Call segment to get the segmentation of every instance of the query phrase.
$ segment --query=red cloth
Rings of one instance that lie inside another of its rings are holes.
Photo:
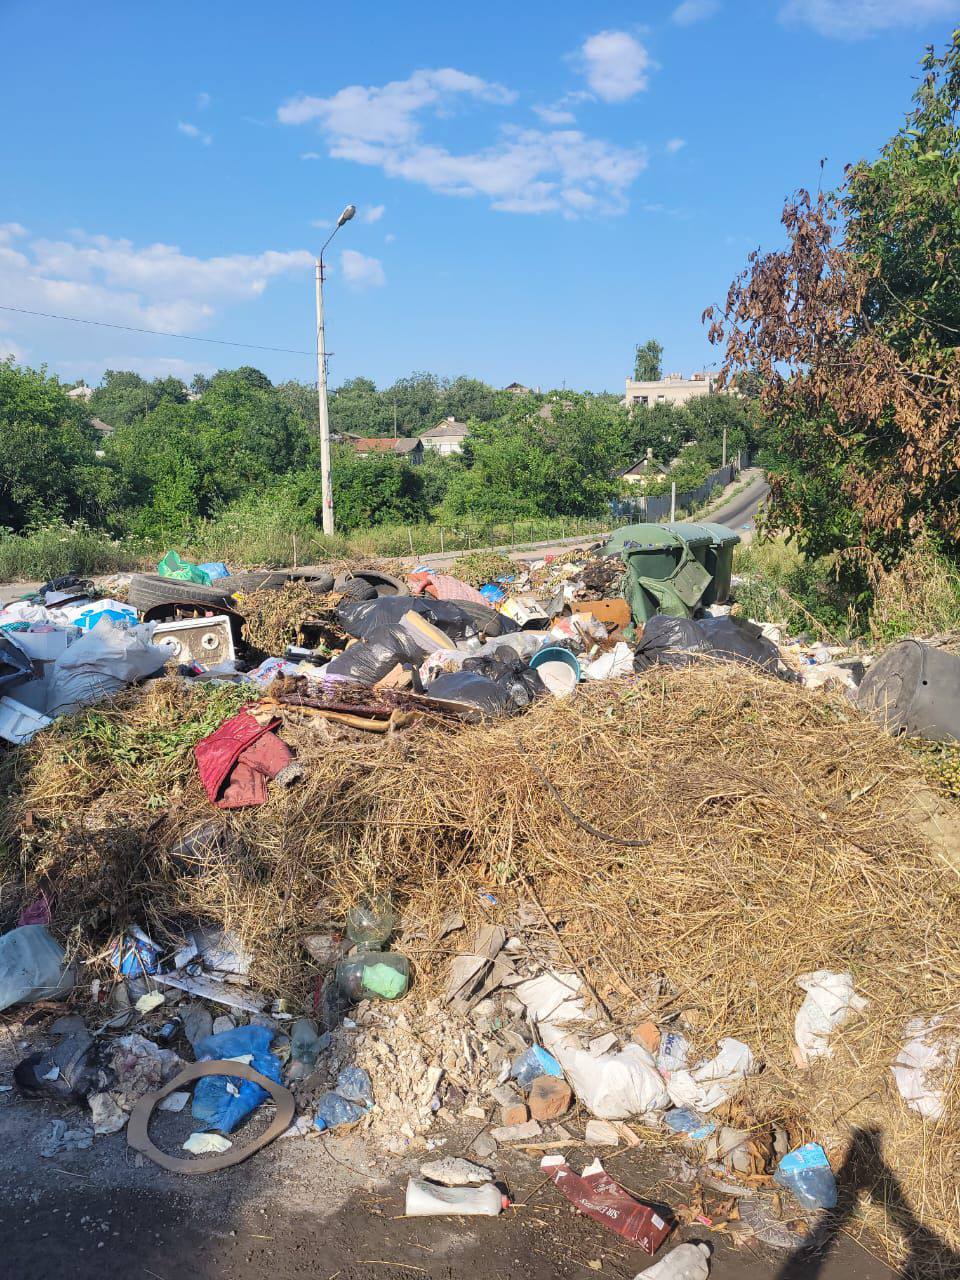
[[[267,793],[266,782],[290,762],[293,753],[271,732],[280,726],[281,720],[277,716],[262,726],[244,709],[195,746],[194,751],[202,783],[210,800],[220,808],[235,808],[264,803]]]

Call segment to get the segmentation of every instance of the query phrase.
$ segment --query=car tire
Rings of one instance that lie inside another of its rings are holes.
[[[335,588],[341,595],[341,603],[358,603],[374,599],[378,596],[376,589],[362,578],[344,575],[336,581]]]
[[[390,574],[374,570],[358,570],[341,574],[336,580],[334,586],[337,591],[344,591],[346,583],[352,580],[362,580],[374,589],[375,595],[379,597],[401,595],[409,595],[409,590],[405,583]]]
[[[232,597],[229,591],[218,585],[208,585],[188,582],[155,574],[132,574],[127,595],[127,602],[134,608],[143,611],[155,605],[180,601],[211,605],[232,604]]]

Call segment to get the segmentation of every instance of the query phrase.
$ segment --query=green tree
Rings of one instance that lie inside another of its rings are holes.
[[[646,343],[636,346],[635,351],[634,380],[639,381],[656,381],[662,377],[662,364],[663,346],[655,339],[650,338]]]
[[[350,446],[335,448],[332,464],[334,506],[338,527],[346,531],[389,523],[418,523],[427,519],[428,512],[424,502],[419,469],[392,455],[376,454],[360,458]]]
[[[157,379],[150,383],[132,371],[106,370],[101,384],[94,392],[89,402],[89,412],[115,428],[127,426],[151,412],[165,399],[177,403],[185,403],[187,396],[184,384],[175,378]]]
[[[813,198],[803,190],[783,209],[786,249],[754,258],[732,286],[724,314],[709,311],[712,339],[726,345],[725,376],[759,373],[765,454],[772,490],[769,522],[792,533],[810,555],[842,550],[845,565],[890,564],[924,531],[936,533],[955,556],[960,554],[960,355],[960,202],[960,31],[941,56],[931,49],[923,61],[924,77],[904,125],[872,161],[855,164],[838,192]]]
[[[47,375],[45,369],[19,368],[9,361],[0,363],[0,441],[0,525],[17,530],[31,523],[89,515],[91,500],[97,499],[96,470],[96,432],[87,424],[85,406],[69,398],[57,379]]]

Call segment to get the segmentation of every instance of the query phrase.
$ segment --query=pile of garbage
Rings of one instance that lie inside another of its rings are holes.
[[[898,743],[852,705],[850,686],[885,662],[857,668],[840,654],[738,618],[722,600],[640,618],[626,579],[640,546],[561,557],[494,584],[502,599],[422,566],[404,577],[358,566],[341,574],[228,575],[204,565],[207,580],[138,574],[104,601],[86,583],[60,582],[0,613],[3,696],[45,720],[21,725],[0,760],[9,797],[0,825],[8,879],[0,881],[0,1007],[8,1018],[49,1001],[48,1040],[17,1066],[15,1085],[24,1097],[57,1098],[68,1109],[42,1141],[51,1153],[123,1132],[143,1156],[200,1173],[278,1138],[362,1133],[393,1156],[426,1158],[408,1191],[408,1212],[500,1212],[502,1195],[487,1178],[455,1188],[425,1170],[454,1132],[476,1169],[515,1148],[544,1158],[543,1173],[585,1214],[616,1207],[633,1222],[632,1243],[657,1248],[672,1228],[590,1163],[579,1174],[555,1152],[635,1143],[653,1134],[683,1155],[699,1188],[724,1201],[789,1188],[796,1213],[829,1204],[854,1126],[884,1129],[887,1156],[921,1216],[950,1239],[951,1185],[923,1178],[924,1125],[935,1125],[944,1167],[960,1167],[960,1118],[953,1081],[960,1052],[960,886],[916,818],[923,773]],[[154,1105],[180,1117],[183,1154],[158,1151],[146,1134]],[[814,697],[802,669],[822,666],[850,674],[819,679]],[[675,594],[696,575],[684,558]]]

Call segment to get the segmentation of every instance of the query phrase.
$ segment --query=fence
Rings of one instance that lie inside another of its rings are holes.
[[[662,521],[670,517],[672,500],[670,494],[611,500],[611,510],[614,521],[621,523],[649,523]],[[717,486],[724,488],[739,474],[740,467],[735,463],[731,463],[710,473],[699,487],[676,493],[675,508],[689,510],[707,503]],[[743,465],[749,465],[744,458]]]

